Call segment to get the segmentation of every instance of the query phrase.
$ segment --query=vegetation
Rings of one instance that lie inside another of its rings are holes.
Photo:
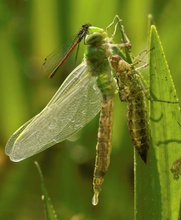
[[[12,163],[4,153],[4,147],[11,134],[25,122],[39,112],[48,102],[64,79],[81,61],[84,47],[82,42],[76,65],[73,54],[63,65],[60,72],[50,81],[41,68],[44,58],[59,45],[62,45],[77,32],[83,23],[90,23],[96,26],[104,28],[109,24],[117,13],[123,20],[126,32],[133,46],[132,50],[135,56],[144,50],[148,48],[148,29],[147,14],[152,14],[160,36],[177,91],[178,98],[181,94],[180,79],[180,65],[179,58],[181,54],[180,45],[181,28],[178,23],[178,18],[180,14],[181,2],[165,1],[121,1],[117,0],[104,3],[100,0],[86,1],[81,0],[73,1],[14,1],[8,1],[2,0],[0,4],[1,13],[0,36],[1,49],[0,54],[0,107],[1,134],[0,143],[0,175],[1,179],[0,186],[0,219],[26,220],[33,219],[45,219],[43,203],[41,199],[41,185],[37,170],[34,164],[35,160],[39,162],[44,177],[44,181],[53,205],[59,219],[105,219],[134,219],[134,166],[133,149],[126,122],[126,104],[120,102],[116,96],[114,115],[113,147],[110,166],[104,182],[100,196],[100,203],[94,208],[91,203],[92,195],[92,181],[98,125],[98,116],[80,132],[74,136],[74,141],[65,141],[39,154],[19,163]],[[171,160],[177,159],[172,156],[168,158],[169,164],[162,164],[165,160],[161,156],[158,151],[150,149],[148,153],[152,153],[162,160],[158,165],[155,158],[153,167],[145,168],[137,160],[137,178],[144,180],[148,178],[144,190],[139,192],[144,181],[137,181],[137,195],[135,201],[138,211],[144,201],[148,202],[147,211],[151,207],[150,216],[137,216],[137,219],[154,219],[152,214],[155,208],[159,189],[165,199],[165,206],[158,205],[162,212],[154,216],[165,216],[175,220],[175,216],[167,214],[168,209],[172,211],[178,208],[180,200],[171,201],[170,193],[173,188],[173,181],[170,177]],[[159,178],[161,174],[165,174],[161,178],[162,182],[156,181],[152,182],[153,188],[149,188],[148,180],[153,180],[154,177]],[[154,202],[149,201],[148,197],[151,193],[155,193]],[[178,191],[173,191],[176,196],[180,195],[180,190],[176,182]],[[177,145],[178,159],[181,153]],[[159,186],[157,182],[168,185]],[[149,169],[153,173],[155,167],[155,173],[149,174]],[[170,185],[169,192],[165,189]],[[179,132],[179,125],[176,131]],[[173,121],[169,119],[171,125]],[[167,179],[167,171],[169,176]]]

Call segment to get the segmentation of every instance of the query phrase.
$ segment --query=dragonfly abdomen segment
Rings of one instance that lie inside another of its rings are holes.
[[[133,100],[133,101],[128,103],[128,126],[131,138],[134,145],[139,154],[145,163],[146,163],[147,157],[147,152],[149,148],[149,141],[147,117],[146,105],[143,94],[140,94],[140,95]]]
[[[101,187],[104,180],[104,177],[107,171],[110,161],[111,146],[112,134],[113,113],[113,97],[103,97],[99,122],[98,139],[96,149],[96,157],[94,173],[93,186],[94,193],[93,202],[92,200],[93,205],[97,205],[98,201],[98,196],[101,190]]]

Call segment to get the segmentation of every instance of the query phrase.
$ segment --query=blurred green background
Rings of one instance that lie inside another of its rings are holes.
[[[179,98],[181,94],[180,77],[181,65],[180,61],[181,57],[181,27],[180,23],[181,1],[177,0],[147,0],[129,0],[125,1],[119,0],[104,1],[100,0],[63,0],[48,0],[44,1],[38,0],[1,0],[0,7],[0,118],[1,125],[0,132],[0,219],[26,220],[33,219],[44,219],[43,204],[41,200],[41,189],[40,178],[33,162],[37,160],[40,164],[44,175],[46,185],[59,218],[76,220],[91,219],[107,220],[112,219],[133,219],[133,148],[130,140],[126,123],[126,103],[120,103],[117,96],[115,102],[113,137],[113,147],[110,166],[103,185],[98,206],[93,207],[91,203],[92,195],[92,181],[98,125],[98,116],[74,137],[75,141],[65,141],[37,155],[18,163],[11,162],[4,152],[4,147],[11,134],[25,122],[39,112],[48,102],[65,78],[76,66],[73,54],[63,65],[60,72],[50,81],[42,68],[43,59],[58,46],[63,44],[76,33],[84,23],[90,23],[95,26],[106,28],[112,21],[117,13],[123,20],[126,32],[133,46],[133,52],[135,56],[142,51],[147,48],[148,22],[147,16],[151,12],[158,30],[176,86]],[[77,64],[81,62],[84,46],[82,42],[79,54]]]

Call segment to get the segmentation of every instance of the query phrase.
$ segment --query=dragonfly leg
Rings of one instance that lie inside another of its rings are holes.
[[[118,15],[116,15],[113,20],[106,28],[107,35],[108,33],[108,29],[114,24],[116,19],[118,20],[115,26],[114,31],[111,37],[113,39],[115,35],[117,28],[118,23],[119,23],[123,20],[121,19],[120,19]]]
[[[121,48],[123,47],[127,47],[129,50],[132,46],[129,39],[126,34],[124,28],[124,26],[119,24],[122,22],[122,18],[121,20],[118,15],[116,15],[111,23],[111,24],[108,25],[106,29],[107,35],[108,33],[108,29],[113,25],[114,25],[116,18],[117,20],[117,21],[114,27],[114,29],[113,33],[109,39],[111,41],[113,40],[117,31],[117,29],[118,25],[119,25],[123,38],[124,43],[118,44],[116,45]]]

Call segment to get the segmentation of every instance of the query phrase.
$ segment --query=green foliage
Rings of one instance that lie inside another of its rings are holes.
[[[114,116],[113,149],[111,157],[111,163],[102,188],[99,205],[93,208],[91,203],[92,193],[92,181],[98,121],[98,117],[85,127],[76,137],[76,142],[66,141],[20,163],[12,163],[4,153],[4,146],[10,135],[21,125],[40,111],[48,102],[64,79],[75,67],[81,61],[84,47],[82,43],[76,65],[74,61],[74,55],[68,59],[55,78],[50,81],[40,68],[45,57],[59,45],[63,45],[69,37],[76,33],[83,23],[89,23],[102,28],[106,28],[116,14],[122,17],[125,30],[133,46],[133,50],[135,55],[147,48],[146,44],[147,36],[147,14],[152,13],[159,31],[179,97],[181,93],[180,80],[180,66],[179,57],[181,56],[180,43],[181,27],[177,24],[181,5],[180,1],[141,1],[121,0],[109,1],[104,4],[102,0],[86,1],[81,0],[73,1],[39,1],[35,0],[29,1],[8,1],[2,0],[0,4],[0,43],[1,47],[0,54],[0,111],[1,131],[0,142],[1,147],[0,154],[0,192],[1,196],[0,209],[0,219],[44,219],[43,206],[40,198],[41,192],[39,178],[33,164],[34,159],[40,162],[43,172],[46,185],[58,216],[67,219],[75,218],[83,220],[96,219],[133,219],[133,148],[130,140],[126,123],[126,105],[116,97]],[[155,210],[156,206],[163,207],[163,213],[157,214],[158,217],[165,216],[168,212],[161,203],[164,198],[167,206],[173,189],[178,193],[174,202],[171,200],[168,210],[173,209],[175,201],[175,210],[172,214],[176,216],[179,201],[178,197],[180,193],[179,182],[173,181],[170,170],[173,161],[181,156],[177,142],[168,142],[168,148],[169,152],[162,155],[163,144],[158,147],[151,147],[149,151],[152,167],[139,164],[139,157],[137,163],[137,186],[136,202],[141,206],[145,200],[149,202],[147,209]],[[149,192],[158,195],[161,200],[148,201]],[[170,130],[179,123],[169,120]],[[164,106],[172,106],[170,111],[178,105],[161,103]],[[169,187],[166,193],[161,185],[167,180],[165,188]],[[176,152],[174,157],[170,152],[171,148]],[[158,117],[154,116],[157,120],[161,115],[157,111]],[[151,105],[159,105],[159,103],[152,102]],[[144,193],[138,191],[144,187]],[[155,188],[150,188],[149,181]],[[169,154],[168,160],[163,159]],[[171,135],[165,140],[171,140]],[[176,134],[180,131],[179,125]],[[162,178],[159,173],[165,174]],[[156,49],[150,52],[155,53]],[[154,94],[159,99],[164,97],[158,97]]]
[[[47,220],[58,220],[57,217],[57,216],[54,209],[49,196],[47,190],[45,186],[42,172],[40,167],[38,163],[39,162],[35,162],[35,166],[36,165],[40,176],[42,188],[42,199],[44,202],[45,215]]]
[[[181,118],[179,106],[175,88],[167,63],[159,37],[157,32],[155,26],[152,26],[150,36],[150,97],[154,100],[150,102],[150,148],[148,156],[148,161],[145,166],[136,155],[135,170],[135,219],[178,219],[179,217],[180,200],[181,190],[180,183],[175,181],[170,171],[173,162],[179,156],[180,150],[181,133],[179,124],[181,120]]]

